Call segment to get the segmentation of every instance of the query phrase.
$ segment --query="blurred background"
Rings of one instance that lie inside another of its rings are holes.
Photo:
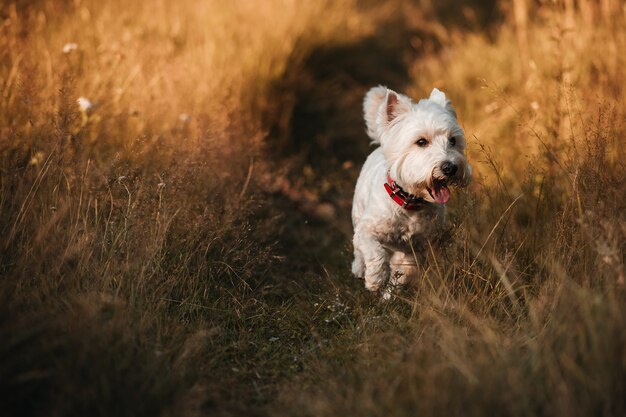
[[[0,415],[414,415],[623,415],[626,411],[624,252],[626,241],[624,162],[626,3],[616,0],[353,0],[165,1],[19,0],[0,4]],[[362,163],[372,149],[364,132],[361,103],[367,89],[381,84],[419,100],[437,86],[452,100],[469,143],[468,156],[475,173],[472,186],[453,195],[442,255],[431,254],[423,267],[423,286],[383,305],[349,274],[352,191]]]

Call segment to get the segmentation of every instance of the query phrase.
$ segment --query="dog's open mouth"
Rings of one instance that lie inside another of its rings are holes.
[[[433,179],[433,187],[427,189],[430,195],[437,203],[444,204],[449,200],[450,196],[450,191],[445,180]]]

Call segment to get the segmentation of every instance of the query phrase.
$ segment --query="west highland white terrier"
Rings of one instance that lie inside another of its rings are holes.
[[[472,170],[465,156],[466,143],[463,131],[458,124],[455,111],[444,93],[435,88],[428,99],[423,99],[415,103],[408,97],[381,86],[371,89],[365,96],[363,107],[368,136],[380,146],[369,155],[362,169],[356,185],[352,209],[354,256],[352,271],[355,276],[365,279],[365,287],[372,291],[382,290],[390,282],[383,294],[387,299],[391,289],[414,282],[417,278],[417,259],[428,251],[428,241],[435,238],[443,228],[445,205],[450,197],[449,185],[466,186],[471,178]]]

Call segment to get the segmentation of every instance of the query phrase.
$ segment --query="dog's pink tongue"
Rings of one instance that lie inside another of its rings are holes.
[[[443,186],[434,190],[434,196],[433,196],[436,202],[443,204],[447,203],[450,197],[450,192],[448,187],[447,186]]]

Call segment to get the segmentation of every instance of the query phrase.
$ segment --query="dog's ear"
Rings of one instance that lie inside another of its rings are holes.
[[[374,142],[379,142],[383,129],[399,116],[404,113],[411,110],[411,100],[407,97],[382,86],[378,86],[369,90],[364,99],[363,107],[367,130],[368,135],[372,138]]]
[[[397,93],[388,89],[386,99],[386,107],[385,111],[386,123],[391,123],[394,119],[403,114],[411,110],[411,100],[406,96]]]
[[[445,109],[456,118],[457,118],[456,112],[452,105],[450,100],[446,97],[445,93],[436,88],[433,88],[429,100],[438,104]]]
[[[387,87],[379,86],[369,90],[364,99],[363,105],[364,117],[366,123],[367,133],[370,138],[375,142],[379,142],[379,133],[378,116],[379,110],[386,99],[387,93]]]

